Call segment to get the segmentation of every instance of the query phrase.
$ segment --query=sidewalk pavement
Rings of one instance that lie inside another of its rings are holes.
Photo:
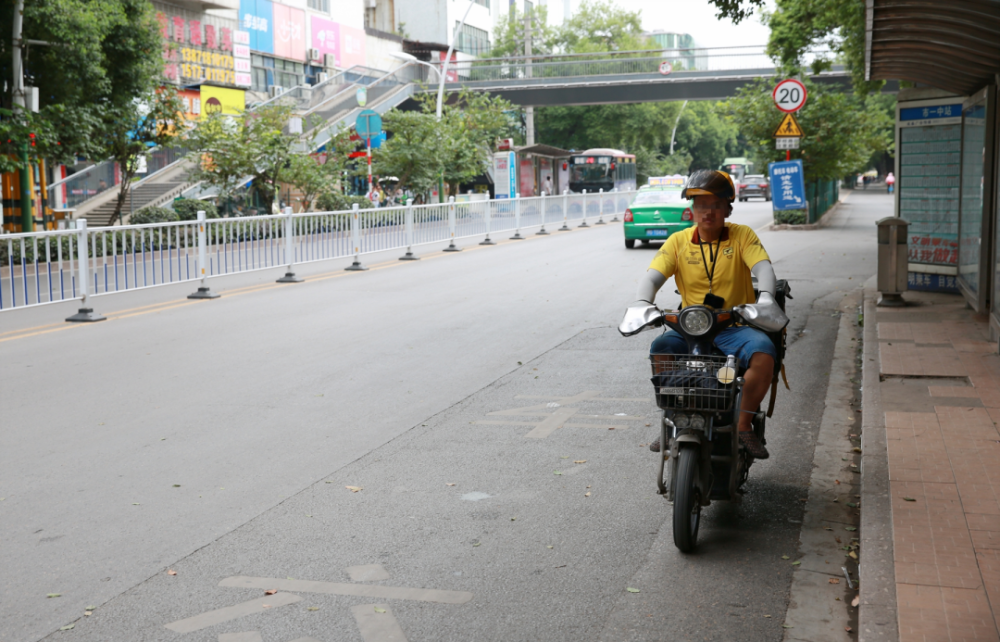
[[[859,626],[860,640],[892,640],[898,627],[899,642],[1000,642],[1000,430],[1000,359],[996,343],[990,342],[987,319],[968,310],[960,295],[912,292],[905,294],[906,308],[879,308],[874,305],[877,294],[870,286],[866,291],[865,311],[863,456],[861,610]]]

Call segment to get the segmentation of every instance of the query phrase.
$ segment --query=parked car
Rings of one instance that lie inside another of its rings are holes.
[[[654,240],[663,241],[675,232],[693,226],[692,202],[681,197],[683,186],[683,178],[677,177],[681,180],[665,184],[653,184],[642,187],[625,213],[624,222],[625,246],[630,249],[634,248],[637,240],[647,244]],[[657,179],[651,178],[650,183]]]
[[[763,175],[747,175],[740,181],[738,193],[740,201],[746,201],[752,197],[760,197],[767,201],[771,201],[771,191],[767,176]]]

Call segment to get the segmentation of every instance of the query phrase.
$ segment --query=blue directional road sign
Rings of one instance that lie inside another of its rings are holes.
[[[773,210],[777,211],[784,210],[806,209],[806,194],[804,180],[803,164],[801,160],[788,161],[769,163],[769,169]]]
[[[356,123],[356,130],[358,135],[363,138],[375,137],[382,129],[382,120],[380,115],[376,112],[372,110],[364,110],[357,116]]]

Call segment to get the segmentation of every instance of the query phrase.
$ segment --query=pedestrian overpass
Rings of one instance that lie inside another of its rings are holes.
[[[732,96],[739,88],[760,77],[773,78],[777,73],[763,46],[700,49],[678,49],[527,56],[457,61],[448,66],[446,88],[451,93],[465,88],[493,93],[521,106],[559,106],[695,100],[720,100]],[[381,114],[405,104],[419,93],[437,92],[440,64],[406,62],[389,72],[356,65],[312,86],[302,84],[249,109],[275,104],[290,106],[302,119],[301,151],[321,149],[339,129],[352,127],[362,109],[371,109]],[[194,197],[205,194],[198,184],[185,179],[192,165],[180,152],[173,152],[130,189],[126,212],[166,202],[178,195]],[[114,164],[106,161],[51,186],[69,194],[84,194],[61,206],[75,208],[77,218],[86,216],[91,225],[108,225],[113,207],[113,190],[97,193],[96,184],[104,166]],[[833,65],[831,69],[811,76],[814,81],[851,89],[850,74],[840,65]],[[817,49],[806,53],[806,63],[818,58],[833,59],[829,50]],[[359,90],[365,88],[364,106],[359,103]],[[896,91],[895,82],[885,90]],[[150,154],[155,162],[159,151]]]

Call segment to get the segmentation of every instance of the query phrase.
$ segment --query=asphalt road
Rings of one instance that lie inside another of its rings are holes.
[[[841,296],[875,272],[874,215],[860,204],[883,195],[853,194],[829,229],[759,233],[780,275],[792,282],[788,393],[782,390],[768,434],[772,459],[754,465],[743,505],[717,504],[704,511],[700,553],[685,557],[672,548],[669,505],[654,492],[655,457],[647,449],[656,419],[645,356],[651,333],[624,340],[614,329],[656,247],[625,250],[619,226],[610,225],[451,254],[429,253],[419,262],[397,263],[393,256],[369,257],[370,272],[346,274],[338,261],[309,268],[304,284],[273,286],[275,274],[261,273],[212,282],[224,297],[207,303],[182,300],[190,285],[97,298],[109,322],[64,328],[59,305],[1,315],[0,512],[0,640],[355,641],[418,640],[780,640],[792,569],[782,555],[794,556],[838,321],[835,310]],[[770,221],[769,203],[738,203],[733,220],[759,229]],[[658,301],[665,308],[678,302],[669,283]]]

